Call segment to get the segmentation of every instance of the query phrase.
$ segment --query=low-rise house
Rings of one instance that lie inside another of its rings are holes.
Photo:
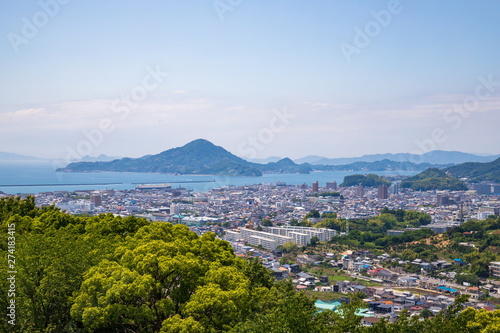
[[[300,272],[296,274],[296,276],[299,280],[302,279],[305,281],[313,281],[317,278],[314,275],[303,272]]]
[[[442,307],[433,306],[428,309],[435,314],[437,314],[444,309],[440,308]]]
[[[380,322],[381,318],[375,317],[364,317],[361,322],[362,325],[365,326],[369,327],[374,325],[379,322]]]
[[[283,271],[278,268],[275,267],[271,268],[271,269],[273,273],[274,278],[277,280],[281,280],[285,278],[283,275]]]
[[[407,276],[399,276],[397,280],[397,284],[401,286],[416,286],[417,284],[417,280],[419,280],[415,277],[411,277],[406,275]]]
[[[333,292],[334,290],[333,286],[317,286],[315,289],[315,291],[322,292]]]
[[[428,271],[428,272],[433,270],[434,268],[432,264],[431,263],[423,262],[421,263],[420,264],[420,268],[423,270]]]
[[[384,303],[380,304],[375,308],[375,312],[380,313],[393,313],[393,304],[389,304]]]
[[[376,290],[377,289],[368,287],[366,288],[365,288],[363,292],[369,297],[371,297],[375,294]]]
[[[422,259],[416,258],[418,259],[415,259],[410,263],[416,265],[420,265],[423,261]]]
[[[348,283],[342,281],[338,281],[333,287],[333,291],[335,292],[344,293],[346,292],[346,289],[348,285]]]
[[[407,297],[404,299],[404,303],[412,306],[415,305],[416,305],[417,301],[415,298],[411,297]]]

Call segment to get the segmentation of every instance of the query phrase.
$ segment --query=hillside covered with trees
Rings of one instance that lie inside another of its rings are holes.
[[[484,163],[474,162],[465,163],[447,168],[446,171],[455,176],[459,178],[468,178],[469,180],[478,182],[481,181],[485,181],[500,182],[500,158],[498,158],[491,162]]]
[[[361,185],[369,187],[375,187],[381,185],[385,185],[390,186],[391,182],[384,178],[380,176],[372,174],[363,175],[359,174],[352,175],[346,176],[345,175],[343,183],[340,184],[341,187],[347,187]]]
[[[442,170],[435,168],[430,168],[412,177],[410,177],[401,182],[401,188],[410,188],[416,191],[441,190],[446,190],[459,191],[468,189],[465,183],[459,180],[454,177],[447,174]]]
[[[320,215],[318,211],[310,211],[302,221],[295,221],[294,225],[335,229],[340,232],[345,232],[349,225],[349,234],[335,237],[325,247],[324,251],[337,252],[348,250],[368,250],[378,254],[387,253],[393,258],[400,258],[395,261],[391,261],[391,266],[398,266],[397,261],[402,260],[412,260],[419,258],[429,262],[440,260],[452,261],[456,258],[462,258],[467,264],[463,266],[450,269],[458,272],[457,283],[468,282],[475,284],[482,278],[489,278],[489,262],[500,261],[500,217],[491,217],[483,221],[473,220],[464,223],[443,234],[436,234],[430,229],[424,227],[432,221],[430,215],[422,212],[398,209],[398,210],[383,208],[378,216],[367,219],[338,219],[335,213],[325,213]],[[405,231],[398,235],[388,235],[387,231],[392,229],[401,230],[409,227],[419,229]],[[410,273],[418,267],[407,266],[402,267]],[[312,223],[310,218],[314,218],[315,223]]]

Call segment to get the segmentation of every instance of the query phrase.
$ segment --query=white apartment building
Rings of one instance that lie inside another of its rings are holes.
[[[170,214],[173,215],[179,215],[181,212],[181,206],[178,204],[171,204],[170,207]]]
[[[239,241],[237,240],[242,239],[242,236],[240,232],[239,231],[225,230],[224,233],[224,240],[226,240],[232,242]]]
[[[490,276],[494,278],[500,278],[500,262],[490,262],[489,269]]]
[[[301,245],[305,245],[309,244],[311,237],[316,236],[321,241],[329,241],[332,237],[336,236],[336,231],[331,229],[321,228],[308,227],[292,226],[284,226],[282,227],[268,227],[267,230],[270,233],[277,234],[285,236],[293,237],[297,239],[297,244]]]
[[[294,238],[290,237],[273,234],[261,231],[252,230],[252,229],[243,228],[238,232],[226,230],[225,233],[224,239],[228,241],[234,241],[239,239],[243,239],[247,243],[253,246],[261,246],[269,250],[276,250],[277,246],[281,245],[287,242],[295,242]]]
[[[328,241],[337,234],[335,230],[320,228],[296,227],[269,227],[267,232],[243,228],[238,232],[226,230],[225,233],[224,239],[228,241],[234,241],[239,239],[243,239],[247,243],[254,246],[261,246],[270,250],[275,250],[278,246],[288,242],[292,242],[302,246],[307,246],[310,242],[310,238],[316,236],[321,241]]]

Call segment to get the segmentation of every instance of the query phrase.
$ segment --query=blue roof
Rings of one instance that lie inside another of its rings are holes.
[[[318,300],[315,302],[315,306],[320,309],[325,310],[336,310],[341,304],[341,302],[339,301],[324,301]]]
[[[438,286],[438,289],[443,290],[445,290],[453,293],[459,291],[457,290],[449,287],[443,286]]]
[[[315,303],[316,308],[318,308],[320,312],[321,311],[326,310],[330,310],[338,312],[338,307],[342,304],[341,302],[337,300],[329,301],[325,301],[317,300]],[[359,309],[355,312],[357,316],[367,317],[371,317],[374,315],[370,314],[366,312],[370,310],[368,309]]]

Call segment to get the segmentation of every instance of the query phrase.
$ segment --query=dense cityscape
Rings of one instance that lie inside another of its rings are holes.
[[[430,215],[430,223],[417,228],[411,227],[387,231],[387,235],[398,235],[424,228],[440,234],[471,220],[484,220],[491,216],[500,216],[500,186],[493,183],[469,184],[470,189],[466,191],[417,191],[399,188],[399,181],[390,186],[367,187],[361,186],[341,187],[335,182],[323,184],[316,183],[293,186],[282,183],[224,187],[198,193],[184,187],[173,187],[168,184],[141,184],[135,190],[64,191],[39,193],[34,196],[39,207],[54,205],[69,214],[87,216],[109,213],[124,217],[135,215],[153,221],[185,225],[200,235],[210,231],[230,242],[236,254],[242,256],[258,257],[263,265],[272,271],[277,280],[291,278],[297,290],[309,290],[323,295],[329,292],[348,294],[362,292],[368,305],[362,314],[364,326],[372,326],[384,316],[394,316],[404,310],[419,314],[425,308],[435,314],[453,304],[455,297],[460,294],[469,295],[472,307],[492,309],[495,305],[484,301],[484,295],[500,298],[500,282],[492,279],[483,279],[475,285],[457,283],[453,268],[468,264],[461,259],[426,261],[419,258],[404,260],[385,253],[375,253],[352,248],[337,253],[317,251],[310,243],[328,244],[335,237],[346,237],[349,232],[349,221],[370,219],[388,210],[416,211]],[[304,267],[322,267],[326,265],[346,274],[346,280],[334,281],[331,277],[302,271]],[[340,219],[345,223],[336,229],[302,226],[298,221],[306,221],[311,225],[321,222],[326,215]],[[307,250],[295,258],[294,262],[282,261],[284,249],[292,244]],[[334,310],[340,306],[341,301],[319,301],[315,303],[318,308]],[[500,278],[500,262],[490,262],[490,278]],[[404,264],[419,268],[410,272],[400,269]],[[434,271],[442,271],[435,278],[428,274]],[[464,246],[476,246],[468,243],[459,243]]]

